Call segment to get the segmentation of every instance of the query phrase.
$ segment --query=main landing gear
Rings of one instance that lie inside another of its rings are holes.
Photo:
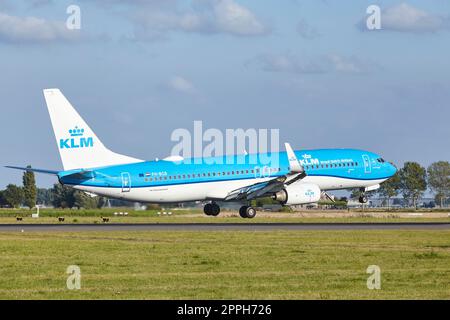
[[[220,206],[213,202],[211,203],[207,203],[204,207],[204,213],[209,216],[218,216],[220,212]],[[239,213],[242,218],[254,218],[256,215],[256,209],[251,206],[244,205],[239,209]]]
[[[253,218],[256,216],[256,212],[255,208],[254,208],[250,206],[243,206],[239,209],[239,213],[242,218]]]
[[[204,206],[204,213],[209,216],[215,216],[219,215],[220,211],[220,207],[216,203],[212,202],[214,203],[209,203]]]

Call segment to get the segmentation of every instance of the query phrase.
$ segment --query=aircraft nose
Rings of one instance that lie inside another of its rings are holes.
[[[397,171],[397,167],[392,163],[388,163],[389,171],[391,175],[391,176],[395,175]]]

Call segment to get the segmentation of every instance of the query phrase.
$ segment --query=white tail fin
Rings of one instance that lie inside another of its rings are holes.
[[[44,94],[51,120],[61,158],[63,164],[64,170],[83,169],[140,162],[141,160],[115,153],[106,148],[100,140],[64,96],[59,89],[45,89]]]

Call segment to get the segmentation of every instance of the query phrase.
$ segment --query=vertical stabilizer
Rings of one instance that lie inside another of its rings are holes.
[[[141,162],[141,160],[115,153],[106,148],[101,141],[64,96],[59,89],[45,89],[44,95],[50,116],[58,148],[63,165],[64,170],[82,169],[132,163]]]

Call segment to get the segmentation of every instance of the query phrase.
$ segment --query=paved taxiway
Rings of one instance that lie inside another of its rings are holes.
[[[190,223],[184,224],[166,223],[164,224],[8,224],[0,225],[0,232],[45,232],[49,231],[66,232],[107,231],[160,231],[164,230],[183,231],[227,231],[225,230],[260,231],[289,230],[294,231],[323,230],[450,230],[450,223]]]

